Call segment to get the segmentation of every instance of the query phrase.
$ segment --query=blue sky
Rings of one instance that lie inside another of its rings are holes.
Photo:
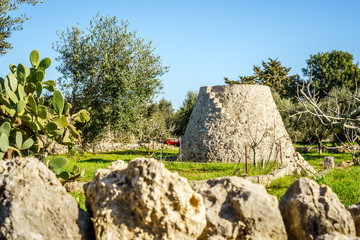
[[[311,0],[294,1],[284,0],[254,0],[250,1],[240,0],[200,0],[196,1],[146,0],[44,0],[44,3],[34,6],[22,6],[16,14],[25,13],[33,19],[26,22],[23,31],[15,32],[10,40],[15,48],[0,59],[0,74],[3,78],[9,73],[8,64],[29,63],[28,56],[33,49],[38,49],[42,57],[51,57],[53,64],[46,74],[46,79],[56,79],[61,75],[55,70],[57,53],[52,48],[52,43],[58,39],[56,33],[78,23],[84,30],[98,11],[102,15],[116,16],[120,19],[129,20],[131,30],[137,30],[139,36],[152,41],[156,54],[160,55],[164,64],[170,67],[169,72],[161,78],[164,86],[163,93],[159,98],[164,97],[172,102],[175,109],[180,107],[188,90],[198,90],[201,86],[225,84],[223,78],[238,79],[238,75],[251,75],[253,65],[259,65],[268,58],[278,58],[284,66],[292,68],[292,74],[301,74],[301,68],[305,67],[305,61],[312,54],[334,50],[340,50],[352,53],[358,63],[360,55],[360,13],[360,1],[354,0]]]

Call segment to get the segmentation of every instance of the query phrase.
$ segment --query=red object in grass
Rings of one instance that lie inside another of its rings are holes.
[[[175,139],[167,139],[163,142],[168,145],[180,146],[180,144],[179,140]]]

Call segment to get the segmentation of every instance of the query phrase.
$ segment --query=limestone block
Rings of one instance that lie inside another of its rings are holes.
[[[331,169],[335,167],[335,161],[333,156],[326,156],[325,158],[324,156],[324,161],[323,163],[324,169]]]
[[[118,239],[196,239],[202,232],[206,224],[205,209],[201,195],[194,192],[185,178],[179,177],[177,173],[171,173],[165,168],[163,164],[153,159],[138,158],[126,164],[120,161],[116,162],[108,168],[99,170],[95,174],[94,179],[84,187],[87,200],[86,204],[94,219],[96,238],[104,240]]]
[[[320,186],[314,181],[308,178],[300,178],[293,183],[288,189],[282,198],[279,205],[285,224],[289,239],[298,240],[315,239],[319,236],[327,233],[338,232],[345,235],[351,236],[355,236],[355,226],[351,215],[340,202],[337,196],[329,187],[324,185]]]
[[[200,185],[195,185],[193,188],[203,196],[204,201],[206,208],[207,225],[202,234],[198,239],[200,240],[207,239],[272,239],[276,240],[287,239],[285,227],[278,206],[277,197],[267,194],[264,186],[259,184],[255,184],[238,177],[224,177],[207,180],[209,181]]]
[[[74,198],[66,192],[64,188],[53,173],[45,165],[35,158],[17,158],[0,162],[0,239],[35,239],[39,240],[56,239],[94,239],[94,230],[88,214],[80,208]]]
[[[356,231],[356,235],[360,237],[360,202],[349,206],[346,208],[351,214],[353,218],[355,225]]]

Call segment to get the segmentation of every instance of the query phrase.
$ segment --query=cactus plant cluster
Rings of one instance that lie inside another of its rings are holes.
[[[40,61],[39,51],[33,50],[30,55],[31,68],[25,66],[21,64],[15,65],[10,63],[10,68],[11,72],[4,79],[0,77],[0,159],[5,157],[5,153],[14,151],[20,156],[27,155],[29,148],[35,153],[41,153],[51,142],[55,141],[61,144],[70,146],[74,145],[75,139],[79,137],[80,132],[73,126],[77,122],[87,122],[89,119],[89,113],[85,110],[81,110],[75,114],[70,115],[71,103],[65,103],[63,95],[56,88],[56,82],[53,80],[44,81],[45,77],[45,71],[51,64],[51,58],[45,58]],[[46,88],[48,94],[43,94]]]
[[[69,172],[70,171],[65,171],[61,169],[66,165],[68,161],[66,158],[62,157],[57,157],[55,158],[50,160],[49,163],[49,167],[57,176],[58,177],[65,180],[66,181],[72,178],[73,179],[77,178],[78,177],[83,177],[85,173],[85,171],[80,169],[80,167],[76,165],[73,166],[73,170]]]

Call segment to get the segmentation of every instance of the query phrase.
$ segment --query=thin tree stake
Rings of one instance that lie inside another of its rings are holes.
[[[281,142],[279,142],[280,154],[281,166],[283,164],[282,151]]]
[[[248,157],[247,154],[248,156],[247,151],[247,145],[245,145],[245,163],[246,173],[248,176]]]

